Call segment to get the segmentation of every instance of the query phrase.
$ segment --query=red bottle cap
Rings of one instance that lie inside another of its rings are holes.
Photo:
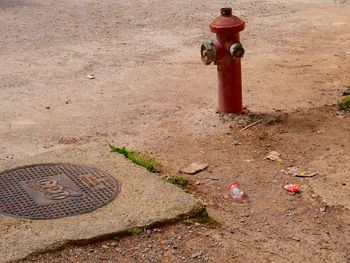
[[[239,186],[241,185],[237,182],[233,182],[228,186],[228,190],[229,190],[234,186],[240,187]]]

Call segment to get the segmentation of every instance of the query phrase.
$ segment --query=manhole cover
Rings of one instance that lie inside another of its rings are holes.
[[[21,218],[36,219],[50,219],[66,217],[90,212],[114,200],[120,191],[120,185],[113,177],[106,173],[97,169],[78,165],[66,164],[38,164],[13,169],[6,171],[0,173],[0,214]]]

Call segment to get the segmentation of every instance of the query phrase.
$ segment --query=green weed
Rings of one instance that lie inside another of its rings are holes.
[[[199,213],[197,216],[197,219],[199,223],[206,224],[210,226],[215,227],[221,224],[214,219],[210,217],[206,209],[203,208]]]
[[[109,144],[109,146],[112,152],[116,152],[123,155],[128,159],[132,161],[132,162],[145,168],[152,173],[157,172],[160,167],[160,164],[156,159],[145,152],[140,153],[136,152],[130,150],[125,147],[120,148]]]
[[[260,133],[258,137],[260,140],[264,140],[267,139],[269,135],[267,131],[263,131],[261,134]]]
[[[338,108],[339,110],[350,111],[350,96],[346,96],[343,100],[339,101],[338,102]]]
[[[142,233],[143,232],[143,228],[139,227],[136,227],[128,229],[128,233],[132,235],[138,235]]]
[[[274,116],[265,121],[266,125],[275,125],[279,124],[283,122],[286,116],[282,115],[277,115],[279,116]]]
[[[173,177],[167,178],[167,180],[168,182],[178,186],[179,187],[183,189],[185,189],[185,188],[189,183],[189,181],[185,178],[181,176],[175,176]]]

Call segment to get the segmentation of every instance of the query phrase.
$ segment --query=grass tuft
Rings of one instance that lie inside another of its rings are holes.
[[[277,115],[279,116],[274,116],[265,121],[266,125],[276,125],[282,123],[286,117],[286,115]]]
[[[350,111],[350,96],[346,96],[343,100],[339,101],[338,102],[338,109],[341,110],[346,111]]]
[[[124,157],[132,161],[132,162],[145,168],[149,171],[153,173],[157,172],[160,168],[160,164],[156,159],[145,152],[140,153],[136,152],[130,150],[125,147],[121,147],[121,148],[114,146],[112,144],[108,144],[112,152],[116,152],[120,154],[124,155]]]
[[[137,235],[141,234],[144,230],[143,228],[139,227],[136,227],[128,229],[128,233],[132,235]]]
[[[181,176],[175,176],[173,177],[167,178],[167,180],[168,182],[178,186],[179,187],[183,189],[187,188],[186,187],[189,183],[189,181],[185,178]]]
[[[206,209],[203,208],[199,213],[197,216],[197,219],[199,223],[206,224],[212,227],[215,227],[220,225],[220,223],[214,219],[210,217]]]

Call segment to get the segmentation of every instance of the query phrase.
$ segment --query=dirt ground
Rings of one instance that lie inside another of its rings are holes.
[[[192,220],[146,231],[139,235],[68,248],[28,259],[38,262],[350,262],[350,114],[337,111],[336,103],[340,94],[350,83],[350,2],[337,0],[256,1],[189,1],[51,0],[0,0],[0,162],[9,159],[19,159],[60,148],[93,142],[109,142],[141,151],[146,150],[156,157],[163,165],[161,176],[178,174],[179,169],[195,161],[207,162],[211,166],[203,172],[186,177],[194,183],[189,190],[206,205],[211,217],[222,224],[215,227]],[[219,14],[219,8],[233,4],[234,13],[246,21],[246,30],[241,33],[241,39],[246,51],[243,63],[244,104],[251,110],[250,114],[242,116],[222,115],[216,112],[217,89],[216,67],[201,64],[198,50],[202,41],[213,37],[207,24]],[[238,204],[218,199],[232,180],[238,180],[250,198],[249,204]],[[290,166],[297,166],[302,170],[318,173],[310,179],[293,177],[283,172]],[[298,183],[302,193],[294,195],[282,190],[285,183]],[[264,159],[273,150],[280,152],[284,163],[280,164]],[[265,121],[240,133],[241,128],[258,119]],[[90,74],[94,75],[94,79],[86,78]]]

